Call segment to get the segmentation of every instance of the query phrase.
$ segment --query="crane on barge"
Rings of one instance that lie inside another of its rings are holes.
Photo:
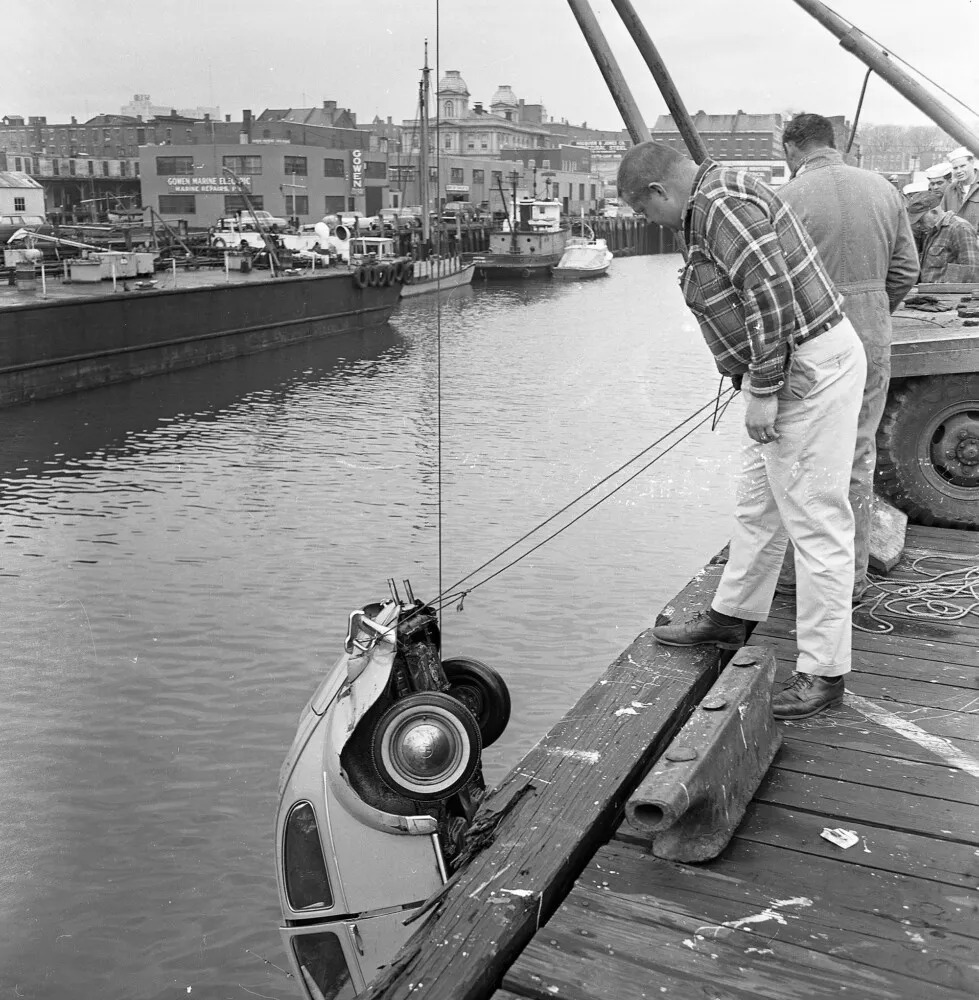
[[[950,318],[944,321],[903,309],[895,315],[890,391],[877,438],[878,461],[875,482],[878,491],[920,524],[979,530],[979,332],[969,328],[968,314],[979,316],[979,285],[918,285],[918,291],[940,296],[972,296],[944,315]],[[883,47],[817,0],[794,1],[840,39],[841,46],[853,53],[947,133],[979,157],[979,136],[912,77]],[[611,0],[642,55],[695,162],[704,161],[707,150],[649,34],[629,0]],[[587,0],[568,0],[634,142],[649,134]]]

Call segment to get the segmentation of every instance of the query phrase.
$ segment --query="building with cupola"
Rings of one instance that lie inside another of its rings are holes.
[[[530,104],[517,98],[510,85],[501,85],[494,93],[487,109],[482,102],[470,102],[471,94],[459,70],[448,70],[438,83],[434,104],[430,111],[430,152],[447,155],[496,158],[505,149],[528,149],[553,145],[551,137],[544,123],[545,113],[542,105]],[[402,152],[417,154],[420,150],[420,131],[418,118],[402,121]]]

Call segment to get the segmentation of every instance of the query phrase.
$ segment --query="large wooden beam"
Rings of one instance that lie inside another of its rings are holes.
[[[569,4],[623,120],[634,144],[650,140],[650,134],[634,98],[587,0],[568,0]]]
[[[611,835],[629,796],[716,678],[722,665],[720,653],[712,646],[682,648],[658,646],[646,630],[610,666],[604,675],[525,757],[484,802],[470,830],[470,858],[436,898],[417,932],[364,995],[375,1000],[485,1000],[499,987],[504,972],[556,908],[595,851]],[[683,620],[706,606],[714,593],[722,567],[709,564],[664,611],[665,618]]]
[[[665,64],[630,0],[611,0],[637,46],[653,77],[694,162],[699,164],[708,158],[707,149],[692,120]]]

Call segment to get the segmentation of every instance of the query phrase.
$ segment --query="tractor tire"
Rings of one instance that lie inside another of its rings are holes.
[[[877,434],[876,488],[915,522],[933,526],[979,530],[979,372],[910,378],[893,384]]]

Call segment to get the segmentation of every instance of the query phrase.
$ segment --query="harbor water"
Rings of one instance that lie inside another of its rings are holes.
[[[276,780],[302,704],[340,652],[349,611],[387,596],[386,580],[409,578],[418,597],[430,598],[501,550],[643,449],[717,392],[718,376],[676,285],[677,257],[670,255],[616,260],[607,278],[586,282],[480,286],[403,302],[388,326],[361,335],[331,339],[3,411],[0,600],[3,611],[0,772],[0,1000],[295,997],[279,937],[273,849]],[[705,426],[567,530],[444,612],[444,653],[473,655],[496,666],[510,685],[514,710],[507,734],[483,756],[488,783],[497,782],[592,683],[726,539],[741,422],[737,399],[714,432]]]

